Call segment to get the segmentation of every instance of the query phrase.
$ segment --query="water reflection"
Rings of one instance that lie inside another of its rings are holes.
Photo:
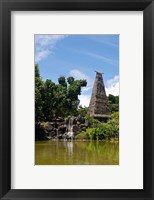
[[[117,165],[119,162],[119,144],[116,142],[97,142],[93,141],[91,142],[73,141],[67,142],[69,141],[42,141],[40,142],[36,142],[35,147],[35,164],[38,165]]]
[[[67,151],[69,156],[72,156],[73,152],[73,148],[74,142],[72,141],[68,142],[64,141],[63,143]]]

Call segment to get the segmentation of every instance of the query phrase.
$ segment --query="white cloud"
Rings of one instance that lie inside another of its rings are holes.
[[[45,58],[49,55],[53,53],[54,48],[57,43],[58,42],[68,36],[66,35],[48,35],[44,34],[46,35],[35,35],[35,62],[38,62]]]
[[[38,62],[43,59],[47,57],[51,52],[47,49],[39,51],[36,51],[35,56],[35,62]]]
[[[88,79],[89,77],[82,72],[77,69],[74,69],[70,71],[70,75],[77,79]]]
[[[83,108],[85,106],[87,107],[89,106],[89,102],[90,102],[91,95],[85,94],[87,92],[91,89],[92,89],[92,88],[94,81],[93,79],[84,73],[77,69],[72,70],[70,72],[70,76],[72,76],[76,79],[86,79],[87,81],[87,86],[82,88],[82,94],[78,96],[78,97],[80,101],[80,106],[81,104]]]
[[[74,49],[71,49],[74,51],[81,54],[94,58],[98,60],[101,60],[105,62],[110,64],[111,65],[118,65],[118,60],[111,58],[101,55],[91,52],[78,50]]]
[[[118,44],[112,43],[114,42],[104,41],[98,41],[101,43],[114,47],[118,48]]]
[[[109,40],[107,40],[96,38],[91,38],[91,40],[95,41],[99,43],[100,43],[111,46],[112,47],[118,48],[119,45],[116,43]]]
[[[87,86],[82,88],[82,91],[85,92],[86,92],[91,89],[93,85],[92,86],[93,82],[92,78],[88,76],[82,72],[77,69],[72,69],[74,70],[71,70],[69,74],[71,75],[69,76],[72,76],[76,79],[86,79],[87,81]]]
[[[93,88],[91,87],[83,87],[82,90],[84,92],[86,92],[90,90],[91,89]]]
[[[89,104],[91,96],[89,95],[79,95],[80,105],[82,105],[82,107],[86,106],[87,108],[89,105]]]
[[[99,55],[94,53],[88,52],[84,52],[84,54],[94,58],[97,59],[101,60],[112,65],[117,65],[118,63],[118,61],[104,56],[103,55]]]
[[[119,76],[116,75],[113,79],[108,80],[106,84],[106,92],[107,96],[110,94],[115,95],[113,96],[118,96],[119,94]]]

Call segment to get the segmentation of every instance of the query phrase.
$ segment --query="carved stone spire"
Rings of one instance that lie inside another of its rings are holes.
[[[103,121],[103,120],[107,120],[105,119],[110,118],[110,111],[108,105],[108,103],[106,95],[105,88],[102,75],[104,73],[100,73],[96,71],[96,76],[92,92],[92,94],[88,110],[88,115]]]

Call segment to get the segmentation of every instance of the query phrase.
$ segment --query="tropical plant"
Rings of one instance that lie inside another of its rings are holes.
[[[80,102],[78,97],[81,93],[81,87],[85,87],[87,85],[87,81],[85,80],[76,80],[72,77],[68,77],[67,80],[64,76],[60,76],[58,79],[58,83],[60,84],[56,84],[51,80],[47,79],[46,81],[43,81],[40,75],[39,68],[37,64],[35,66],[35,115],[36,121],[50,121],[53,119],[51,118],[60,117],[65,117],[69,115],[71,116],[73,115],[77,115],[78,113],[78,107]]]
[[[106,123],[100,123],[100,122],[98,123],[96,119],[89,118],[93,123],[91,124],[91,128],[87,128],[85,132],[84,132],[81,134],[87,135],[90,139],[91,140],[101,140],[108,139],[108,140],[112,138],[118,138],[119,136],[119,113],[117,112],[118,113],[114,113],[110,116],[113,117]]]

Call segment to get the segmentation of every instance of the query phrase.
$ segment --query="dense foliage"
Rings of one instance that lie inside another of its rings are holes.
[[[56,84],[51,80],[47,79],[46,81],[43,81],[40,75],[39,69],[37,63],[35,66],[35,117],[36,121],[50,121],[55,117],[65,117],[71,115],[77,115],[78,113],[78,107],[80,102],[77,96],[81,94],[81,87],[85,87],[87,85],[87,81],[85,80],[76,80],[72,77],[68,77],[67,79],[63,76],[62,76],[58,78],[58,83],[60,84]]]
[[[44,103],[42,99],[43,99],[44,91],[44,83],[41,78],[39,70],[38,65],[35,65],[35,120],[38,121],[42,121],[40,120],[44,117],[43,110],[43,105]]]
[[[109,94],[108,99],[109,106],[111,113],[118,112],[119,110],[119,96],[115,96],[111,94]]]
[[[116,112],[111,115],[111,119],[109,119],[107,123],[103,123],[103,124],[96,120],[92,118],[87,118],[88,121],[90,125],[89,128],[87,128],[85,132],[80,133],[76,138],[78,139],[82,139],[99,140],[103,140],[107,139],[109,140],[113,138],[118,138],[119,136],[119,112]]]
[[[78,116],[85,117],[87,115],[88,107],[84,107],[86,106],[82,107],[81,104],[78,108],[77,113]]]

